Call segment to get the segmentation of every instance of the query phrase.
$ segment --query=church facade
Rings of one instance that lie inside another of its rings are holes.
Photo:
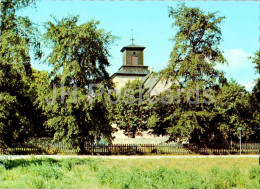
[[[122,57],[123,58],[122,65],[117,72],[112,75],[111,78],[115,86],[115,89],[119,92],[125,85],[128,81],[132,81],[138,79],[142,81],[145,88],[148,88],[151,96],[156,95],[165,90],[171,85],[165,83],[167,82],[162,81],[160,77],[153,72],[153,70],[144,64],[144,51],[146,47],[133,44],[126,46],[121,49]],[[148,132],[144,132],[142,136],[137,136],[134,138],[130,138],[124,135],[123,131],[120,130],[114,134],[115,139],[114,139],[113,143],[117,144],[121,143],[128,144],[156,144],[165,142],[169,138],[165,136],[158,137],[153,135],[148,134]],[[116,125],[113,126],[116,127]]]

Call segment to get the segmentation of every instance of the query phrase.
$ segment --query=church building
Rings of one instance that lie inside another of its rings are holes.
[[[122,48],[121,51],[123,59],[122,64],[118,71],[111,76],[112,81],[115,85],[115,89],[119,92],[125,85],[128,81],[132,81],[138,79],[142,81],[144,85],[144,88],[148,88],[151,96],[157,95],[164,90],[166,90],[170,85],[160,79],[158,75],[154,73],[152,69],[145,65],[144,60],[144,51],[146,47],[140,46],[133,43]],[[124,135],[123,131],[120,130],[114,134],[115,138],[113,143],[117,144],[121,143],[130,144],[155,144],[165,142],[169,137],[159,137],[147,134],[149,133],[144,131],[143,136],[137,136],[134,138],[130,138]]]

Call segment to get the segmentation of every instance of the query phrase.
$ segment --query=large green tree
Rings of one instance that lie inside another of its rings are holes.
[[[161,72],[162,77],[168,82],[172,82],[171,89],[160,96],[174,96],[174,101],[170,104],[155,104],[154,111],[148,122],[149,127],[153,130],[154,134],[162,134],[169,135],[171,140],[180,140],[189,139],[189,141],[202,146],[219,146],[227,144],[233,139],[237,139],[239,131],[237,127],[243,127],[245,135],[249,132],[244,128],[248,128],[248,119],[244,120],[247,114],[242,114],[247,112],[248,102],[248,96],[241,86],[226,80],[223,73],[214,67],[218,64],[225,64],[226,62],[222,52],[219,47],[221,40],[221,30],[220,25],[224,18],[217,15],[217,12],[213,13],[206,13],[198,8],[190,8],[182,4],[175,8],[169,8],[169,16],[174,19],[173,27],[176,31],[176,35],[173,39],[174,45],[167,68]]]
[[[28,18],[22,17],[16,15],[17,11],[34,3],[30,0],[11,1],[5,0],[0,2],[0,78],[0,142],[4,145],[10,146],[15,143],[20,142],[29,137],[35,125],[33,122],[34,118],[33,111],[35,107],[28,92],[30,87],[32,70],[31,69],[29,51],[31,50],[35,52],[36,58],[40,56],[39,42],[37,39],[37,30],[29,20]]]
[[[83,24],[78,25],[78,17],[74,16],[70,16],[59,21],[54,18],[54,22],[47,22],[45,26],[47,31],[43,37],[51,51],[46,61],[53,68],[51,75],[52,80],[49,88],[42,90],[40,104],[46,112],[47,118],[46,125],[54,130],[54,141],[62,141],[79,148],[82,154],[84,151],[84,144],[89,143],[97,142],[103,137],[110,141],[112,139],[111,135],[112,129],[108,119],[109,115],[105,101],[105,94],[101,95],[103,89],[92,84],[102,84],[105,90],[110,85],[109,76],[105,68],[110,65],[108,61],[109,53],[109,45],[114,41],[115,37],[110,33],[98,28],[99,22],[92,20]],[[46,102],[47,97],[51,102]]]

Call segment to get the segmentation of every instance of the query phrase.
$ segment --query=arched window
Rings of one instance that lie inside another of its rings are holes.
[[[134,51],[132,58],[132,65],[138,65],[138,58],[135,53]]]

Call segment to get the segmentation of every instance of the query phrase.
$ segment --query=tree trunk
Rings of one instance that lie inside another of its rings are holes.
[[[85,141],[80,141],[79,144],[79,154],[86,154],[85,145]]]

